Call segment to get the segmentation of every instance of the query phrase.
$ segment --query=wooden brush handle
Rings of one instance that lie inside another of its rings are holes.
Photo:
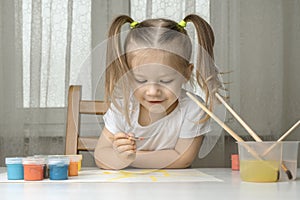
[[[203,110],[213,119],[223,128],[237,141],[240,142],[244,142],[244,140],[240,137],[222,121],[212,112],[204,105],[199,101],[192,95],[188,92],[186,94]],[[263,160],[262,159],[254,150],[244,143],[241,144],[257,159],[259,160]]]
[[[277,141],[278,142],[279,142],[286,138],[300,123],[300,120],[294,124],[287,132],[286,130],[286,133],[281,136]],[[269,153],[277,144],[278,143],[275,143],[267,149],[262,155],[263,157]]]
[[[232,130],[222,121],[212,112],[204,105],[199,101],[192,95],[188,92],[186,94],[203,110],[213,119],[223,128],[237,141],[239,142],[243,142],[244,140],[240,137]]]
[[[253,138],[256,141],[262,142],[261,138],[247,125],[235,111],[231,108],[221,96],[217,93],[216,94],[217,99],[218,99],[229,111],[240,123],[248,132]]]

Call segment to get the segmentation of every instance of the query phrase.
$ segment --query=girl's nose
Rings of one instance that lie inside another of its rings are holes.
[[[150,84],[148,84],[147,87],[146,94],[150,96],[156,96],[161,94],[161,89],[159,85],[160,84],[152,83]]]

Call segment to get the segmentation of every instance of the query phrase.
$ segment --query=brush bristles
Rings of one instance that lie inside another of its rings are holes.
[[[293,179],[293,178],[292,174],[290,170],[286,170],[285,172],[289,180]]]

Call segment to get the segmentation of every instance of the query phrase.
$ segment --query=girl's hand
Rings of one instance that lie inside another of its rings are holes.
[[[133,161],[135,160],[136,152],[136,141],[131,138],[135,136],[134,135],[130,133],[131,134],[120,133],[116,133],[113,138],[113,143],[112,141],[113,148],[118,154],[121,158],[126,159],[132,160]]]

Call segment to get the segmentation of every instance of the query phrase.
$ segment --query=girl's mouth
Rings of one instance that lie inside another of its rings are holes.
[[[163,102],[164,101],[148,101],[149,103],[154,104],[159,104]]]

